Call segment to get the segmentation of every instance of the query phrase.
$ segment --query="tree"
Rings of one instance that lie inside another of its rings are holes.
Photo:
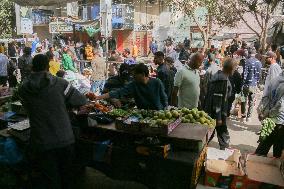
[[[13,32],[15,25],[15,14],[14,3],[8,0],[1,0],[0,3],[0,38],[12,38],[13,34]]]
[[[272,16],[276,9],[279,4],[280,6],[281,1],[277,0],[222,0],[222,3],[219,5],[224,9],[231,9],[229,8],[234,7],[232,10],[232,15],[233,15],[244,23],[251,31],[255,33],[259,40],[261,45],[260,50],[263,52],[266,46],[266,41],[268,29],[270,25],[271,19],[272,21]],[[252,27],[251,24],[252,20],[256,22],[260,29],[258,31],[257,29]],[[250,18],[249,20],[244,16],[249,14],[248,18]]]
[[[208,44],[207,42],[211,34],[211,30],[212,26],[213,23],[217,24],[223,27],[225,26],[232,27],[236,26],[238,20],[236,20],[235,13],[232,7],[228,9],[221,6],[220,5],[219,1],[213,0],[173,0],[175,1],[170,1],[168,2],[171,7],[174,7],[174,12],[178,12],[179,11],[190,17],[194,23],[195,23],[199,30],[201,34],[202,38],[204,42],[204,48],[208,48]],[[198,7],[202,7],[206,9],[206,14],[201,16],[196,15],[196,11]]]

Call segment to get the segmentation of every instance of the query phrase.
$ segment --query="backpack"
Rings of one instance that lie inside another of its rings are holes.
[[[229,94],[228,88],[229,82],[228,78],[227,80],[218,80],[210,81],[208,87],[206,96],[206,100],[204,104],[204,110],[214,119],[218,118],[216,117],[217,113],[221,111],[222,117],[225,116],[227,116],[227,106]],[[218,71],[217,74],[218,74],[222,71]]]

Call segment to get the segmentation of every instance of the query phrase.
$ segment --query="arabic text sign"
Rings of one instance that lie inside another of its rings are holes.
[[[50,22],[49,27],[49,32],[52,33],[71,33],[73,32],[73,28],[72,25],[68,25],[64,22]]]

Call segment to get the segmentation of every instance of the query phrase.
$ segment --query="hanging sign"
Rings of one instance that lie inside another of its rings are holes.
[[[50,22],[49,27],[49,32],[52,33],[73,33],[73,29],[72,25],[68,25],[64,22]]]

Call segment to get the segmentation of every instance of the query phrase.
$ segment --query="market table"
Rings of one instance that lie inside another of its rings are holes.
[[[156,136],[139,132],[134,133],[116,129],[114,124],[110,125],[100,125],[83,129],[81,135],[86,137],[83,139],[85,147],[89,145],[82,154],[83,156],[95,157],[96,155],[92,154],[99,144],[98,141],[108,140],[111,141],[111,145],[108,145],[107,153],[109,157],[105,159],[109,166],[106,174],[112,178],[123,180],[131,180],[139,182],[150,188],[173,189],[195,188],[201,171],[206,154],[206,147],[213,130],[203,126],[191,124],[181,124],[171,133],[167,136]],[[140,141],[148,137],[155,137],[161,142],[160,147],[154,147],[145,146],[147,153],[142,153],[137,149],[144,149],[143,144],[137,144],[137,141]],[[165,154],[163,150],[165,146],[170,146],[171,150]],[[95,164],[94,168],[97,168],[98,164]]]

